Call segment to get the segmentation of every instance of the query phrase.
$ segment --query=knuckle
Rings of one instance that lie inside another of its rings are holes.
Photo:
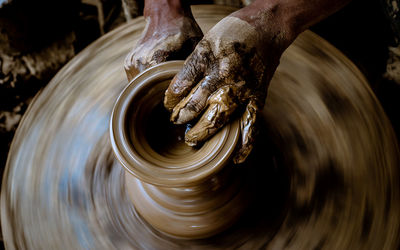
[[[185,106],[185,108],[196,113],[198,113],[202,111],[206,105],[206,99],[204,98],[191,98]]]
[[[158,50],[154,51],[154,52],[151,58],[151,62],[160,63],[166,61],[166,60],[169,56],[171,53],[171,51],[163,50],[159,49],[161,50]]]
[[[221,85],[223,81],[221,81],[221,79],[214,74],[209,75],[205,76],[201,83],[201,88],[209,93],[213,93],[218,90],[218,89]]]

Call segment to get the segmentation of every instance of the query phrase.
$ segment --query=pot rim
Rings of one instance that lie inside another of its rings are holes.
[[[136,76],[126,87],[121,93],[116,102],[113,109],[110,121],[110,138],[114,154],[125,170],[134,176],[147,183],[160,186],[175,187],[189,186],[196,185],[207,180],[221,170],[230,160],[239,138],[240,134],[239,120],[237,119],[224,126],[219,132],[208,140],[197,152],[203,158],[197,161],[197,157],[187,158],[188,161],[173,167],[167,166],[168,162],[161,163],[148,158],[138,152],[137,148],[143,149],[142,145],[137,144],[133,146],[130,140],[131,135],[127,128],[131,113],[127,110],[137,108],[131,104],[135,103],[142,93],[156,84],[170,80],[180,71],[183,65],[184,61],[168,61],[149,68]]]

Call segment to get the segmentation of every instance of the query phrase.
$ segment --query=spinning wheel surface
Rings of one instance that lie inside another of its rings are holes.
[[[247,249],[264,248],[307,249],[395,249],[399,243],[399,152],[391,126],[378,102],[369,88],[365,79],[355,66],[337,50],[318,36],[308,31],[302,34],[285,53],[270,87],[266,106],[263,112],[264,127],[282,159],[282,164],[263,166],[254,181],[258,190],[253,210],[231,229],[214,237],[202,240],[178,240],[170,238],[152,229],[136,212],[125,190],[124,170],[113,156],[108,135],[109,120],[114,102],[127,83],[123,69],[123,59],[133,44],[138,39],[145,24],[143,18],[138,18],[102,37],[80,53],[61,70],[29,107],[16,133],[9,156],[1,193],[1,222],[6,248],[39,249],[82,248],[105,249],[237,248]],[[192,9],[200,26],[205,31],[235,9],[219,6],[196,6]],[[252,158],[265,155],[260,145]]]

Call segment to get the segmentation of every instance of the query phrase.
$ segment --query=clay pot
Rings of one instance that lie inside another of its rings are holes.
[[[239,135],[239,124],[237,120],[226,126],[216,135],[199,147],[195,148],[185,145],[184,140],[185,126],[173,125],[169,120],[169,113],[163,106],[164,93],[174,75],[183,67],[183,61],[174,61],[161,64],[148,69],[138,76],[127,86],[118,99],[113,110],[110,129],[112,147],[117,158],[125,168],[126,187],[131,199],[139,213],[147,222],[160,231],[174,237],[191,239],[208,237],[222,231],[231,225],[237,219],[244,209],[243,201],[244,195],[240,179],[233,174],[229,166]]]

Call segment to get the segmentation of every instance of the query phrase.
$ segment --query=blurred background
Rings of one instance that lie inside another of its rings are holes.
[[[23,0],[0,0],[0,173],[3,173],[9,148],[14,134],[23,115],[36,94],[40,92],[63,65],[97,38],[136,17],[142,15],[144,1],[128,0],[40,0],[33,1]],[[400,18],[397,1],[381,0],[354,0],[347,6],[335,14],[310,29],[330,42],[351,59],[367,77],[373,90],[384,108],[399,138],[400,128],[398,107],[400,107],[400,51],[399,42],[396,38],[400,32],[389,17],[396,15]],[[242,7],[250,1],[230,0],[201,1],[191,1],[192,4],[218,4]]]

